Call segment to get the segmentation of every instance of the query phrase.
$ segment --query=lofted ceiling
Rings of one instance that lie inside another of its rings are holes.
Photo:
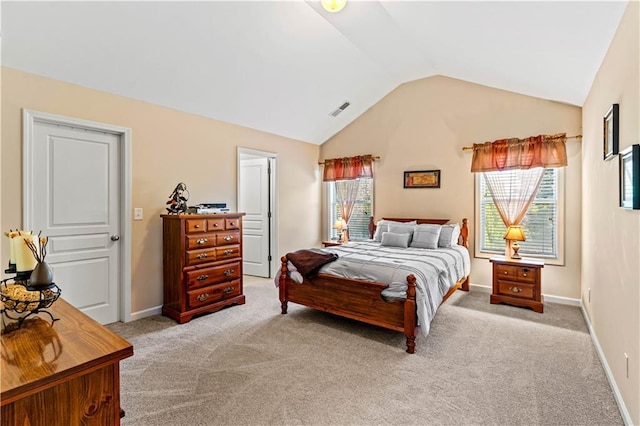
[[[323,10],[319,1],[264,1],[156,2],[1,2],[2,65],[95,89],[316,144],[323,143],[402,83],[438,74],[532,96],[578,105],[583,103],[626,7],[626,1],[511,2],[455,1],[349,1],[342,11],[334,15]],[[351,105],[336,117],[329,115],[347,100]]]

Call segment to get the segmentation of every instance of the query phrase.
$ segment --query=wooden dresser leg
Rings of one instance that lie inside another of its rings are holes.
[[[287,314],[288,304],[288,302],[286,301],[282,301],[281,304],[281,313],[284,314],[282,315]]]

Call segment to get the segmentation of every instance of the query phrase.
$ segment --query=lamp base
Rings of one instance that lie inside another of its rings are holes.
[[[518,253],[520,247],[519,246],[515,241],[512,245],[513,253],[511,256],[512,259],[521,259],[521,257]]]

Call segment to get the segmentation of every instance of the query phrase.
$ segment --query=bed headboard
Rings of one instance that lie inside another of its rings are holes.
[[[389,220],[399,222],[409,222],[415,220],[419,224],[437,224],[442,225],[447,223],[450,219],[440,219],[418,218],[397,218],[383,217],[382,220]],[[459,244],[463,246],[468,248],[468,222],[467,218],[463,218],[461,226],[461,232]],[[374,220],[373,216],[371,216],[369,222],[369,229],[370,239],[373,239],[376,227],[376,223]]]

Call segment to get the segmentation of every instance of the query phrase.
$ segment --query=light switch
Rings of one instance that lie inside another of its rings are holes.
[[[143,220],[143,208],[134,208],[134,220]]]

